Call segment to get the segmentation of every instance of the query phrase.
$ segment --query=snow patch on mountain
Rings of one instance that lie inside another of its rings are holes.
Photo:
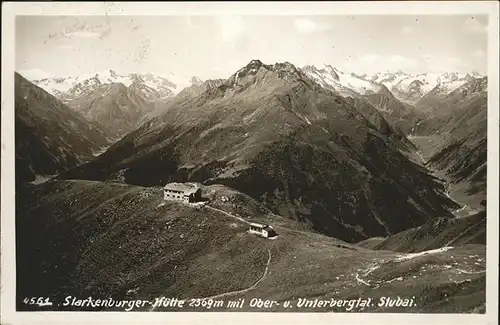
[[[400,71],[395,72],[389,72],[379,73],[371,77],[372,81],[385,85],[390,90],[399,98],[406,101],[415,102],[431,91],[438,92],[442,95],[447,95],[473,78],[479,78],[482,76],[475,72],[471,74],[468,74],[456,72],[434,73],[424,73],[413,75]]]
[[[332,90],[344,96],[367,95],[365,94],[375,93],[381,90],[380,85],[375,82],[366,79],[353,73],[346,73],[335,68],[329,65],[320,68],[310,65],[301,68],[303,72],[322,86]]]
[[[142,74],[138,73],[132,73],[120,74],[113,70],[108,70],[76,76],[48,78],[32,80],[32,82],[52,94],[58,97],[77,96],[84,92],[94,89],[103,84],[120,83],[129,88],[134,83],[141,84],[156,91],[163,98],[172,96],[178,93],[183,89],[192,85],[193,81],[199,82],[199,79],[195,77],[186,77],[172,73],[160,76],[149,73]]]

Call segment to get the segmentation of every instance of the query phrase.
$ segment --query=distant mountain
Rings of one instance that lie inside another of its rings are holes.
[[[402,71],[378,73],[371,76],[344,72],[327,64],[322,68],[317,68],[311,65],[301,68],[305,73],[323,86],[331,89],[344,96],[366,95],[376,93],[381,91],[380,85],[385,86],[397,99],[413,106],[424,96],[431,92],[439,96],[445,96],[471,79],[482,77],[478,73],[464,74],[455,72],[445,73],[424,73],[413,75]]]
[[[368,80],[366,76],[362,76],[344,73],[339,70],[328,65],[321,69],[309,65],[301,69],[304,73],[324,87],[333,91],[345,97],[361,98],[365,99],[381,112],[388,121],[399,128],[406,134],[416,122],[421,118],[411,105],[402,102],[395,97],[387,87],[380,83],[374,81]]]
[[[372,76],[366,76],[365,79],[375,82],[379,84],[383,84],[390,89],[391,89],[401,81],[411,77],[411,75],[400,70],[399,71],[391,72],[385,72],[377,73]]]
[[[443,134],[447,136],[446,140],[428,161],[429,165],[445,171],[454,183],[463,183],[468,184],[467,195],[478,197],[475,203],[476,208],[481,199],[486,196],[487,145],[487,77],[473,79],[452,92],[443,99],[440,109],[427,119],[420,122],[415,128],[414,133],[418,135]]]
[[[149,95],[156,95],[155,91],[147,86],[133,82],[129,87],[119,83],[103,84],[95,87],[90,91],[84,93],[72,100],[68,101],[68,105],[76,111],[81,113],[89,120],[97,123],[110,132],[116,137],[122,136],[138,127],[141,119],[144,115],[153,110],[156,106],[155,102],[151,100]]]
[[[46,175],[52,175],[91,159],[96,152],[108,145],[109,141],[104,132],[100,130],[98,126],[85,120],[82,116],[72,110],[48,93],[30,82],[15,72],[15,112],[16,176],[19,181],[32,181],[37,174]]]
[[[128,87],[135,83],[156,91],[159,99],[165,99],[181,91],[182,89],[191,85],[193,80],[197,80],[197,77],[187,78],[179,76],[172,73],[167,76],[158,76],[151,73],[139,74],[141,73],[133,73],[121,74],[112,70],[100,72],[79,76],[75,76],[51,78],[47,78],[38,80],[31,81],[60,99],[64,102],[79,96],[84,92],[91,91],[94,87],[98,87],[104,84],[120,83]]]
[[[112,133],[113,137],[118,138],[135,129],[155,111],[161,111],[162,104],[167,101],[184,88],[189,86],[198,87],[203,83],[199,78],[195,77],[182,79],[172,74],[167,78],[156,76],[150,73],[144,74],[135,73],[125,74],[119,74],[112,70],[85,76],[36,80],[34,83],[52,93],[71,108],[82,114],[89,120],[97,123]],[[169,80],[175,80],[175,83]]]
[[[475,75],[475,77],[468,74],[463,78],[459,79],[454,82],[447,85],[445,84],[439,83],[432,89],[419,99],[415,104],[416,108],[420,111],[426,114],[432,114],[436,111],[440,109],[443,102],[446,98],[451,92],[467,83],[482,78]]]
[[[177,97],[170,101],[163,114],[148,121],[122,139],[93,161],[73,169],[61,175],[62,179],[74,178],[95,180],[118,179],[132,184],[149,185],[162,185],[170,181],[195,181],[207,184],[222,183],[249,195],[277,213],[311,225],[317,231],[346,240],[354,241],[378,235],[389,235],[419,225],[436,216],[451,217],[446,206],[456,206],[442,194],[444,188],[421,167],[406,159],[393,144],[398,139],[390,139],[391,131],[381,119],[379,125],[375,125],[376,114],[368,118],[355,107],[351,101],[320,85],[290,63],[264,64],[258,60],[253,60],[219,85],[194,96]]]
[[[218,79],[202,81],[200,79],[193,77],[191,81],[192,85],[183,89],[183,90],[176,95],[168,98],[168,99],[155,105],[155,109],[147,113],[139,120],[138,124],[142,124],[165,113],[171,106],[175,106],[174,103],[178,103],[183,101],[187,98],[194,97],[198,96],[210,89],[219,87],[227,80],[223,79]]]
[[[378,83],[366,80],[364,78],[352,73],[345,73],[329,65],[325,65],[324,67],[319,69],[311,65],[309,65],[302,68],[302,71],[312,79],[325,88],[330,89],[345,97],[353,97],[375,93],[376,93],[382,89]]]
[[[192,81],[192,85],[183,89],[177,96],[182,97],[195,97],[201,94],[210,89],[219,87],[220,86],[227,80],[223,79],[217,79],[202,81],[198,79],[196,83]]]
[[[482,127],[486,125],[487,110],[487,77],[481,78],[473,78],[469,81],[443,97],[437,109],[422,109],[429,111],[425,119],[416,126],[412,133],[419,135],[429,135],[435,133],[445,133],[456,132],[457,135],[467,135],[470,131],[470,124]],[[478,117],[479,121],[471,120],[474,115]]]
[[[414,75],[407,74],[401,71],[398,71],[393,73],[389,72],[381,73],[375,75],[370,78],[371,81],[385,85],[398,99],[413,105],[417,105],[418,101],[424,97],[445,96],[468,81],[472,78],[480,77],[478,73],[468,74],[463,74],[455,72],[445,73],[425,73]]]

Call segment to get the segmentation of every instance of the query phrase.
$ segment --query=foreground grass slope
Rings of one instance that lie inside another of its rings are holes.
[[[234,292],[218,299],[226,301],[244,298],[248,301],[253,298],[296,301],[300,298],[339,299],[375,298],[374,305],[362,310],[374,312],[484,312],[485,268],[485,245],[467,245],[415,255],[367,249],[309,231],[306,225],[275,215],[249,197],[225,186],[215,185],[203,188],[210,198],[208,206],[198,207],[175,203],[162,204],[161,188],[149,188],[115,183],[82,181],[50,181],[36,186],[29,184],[18,188],[16,216],[18,309],[27,309],[21,300],[27,296],[51,296],[53,300],[62,302],[67,295],[82,297],[153,300],[159,296],[186,298],[204,298]],[[246,220],[268,222],[274,226],[280,236],[273,241],[248,234]],[[376,303],[383,296],[415,298],[416,304],[412,308],[378,307]],[[346,311],[326,307],[301,311]],[[238,311],[264,311],[246,306]],[[69,310],[65,307],[55,305],[54,310]],[[284,311],[282,307],[276,306],[268,310]],[[210,207],[226,211],[231,214],[220,213]],[[299,311],[295,307],[285,311]],[[163,307],[154,311],[166,311]]]

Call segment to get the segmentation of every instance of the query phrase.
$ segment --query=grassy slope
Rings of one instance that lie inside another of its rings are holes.
[[[266,209],[244,195],[220,186],[212,186],[205,190],[212,193],[212,204],[245,217],[253,216],[252,220],[269,221],[276,226],[279,236],[274,242],[246,234],[247,225],[237,220],[207,209],[199,209],[172,202],[158,208],[162,198],[161,189],[140,187],[113,183],[82,181],[51,181],[36,186],[19,187],[17,195],[16,233],[18,254],[18,297],[42,295],[57,298],[69,295],[82,297],[152,299],[159,295],[182,298],[205,297],[249,287],[263,276],[270,250],[271,258],[267,274],[256,288],[245,293],[224,298],[226,300],[240,297],[282,300],[295,300],[299,298],[347,298],[393,296],[417,297],[417,306],[409,309],[387,309],[374,307],[366,311],[436,312],[463,312],[480,309],[484,304],[484,273],[467,274],[460,271],[484,271],[485,246],[481,245],[467,245],[447,251],[401,261],[396,260],[400,254],[387,251],[375,251],[354,246],[338,240],[303,230],[299,224],[278,216],[267,216]],[[220,201],[222,195],[231,197],[228,203]],[[327,311],[321,308],[310,311]]]
[[[373,246],[374,249],[384,249],[403,252],[419,252],[451,245],[479,244],[486,245],[486,212],[483,211],[468,217],[450,219],[436,218],[419,227],[407,230],[397,234],[390,236],[381,242]]]
[[[382,242],[387,238],[383,237],[373,237],[359,242],[355,244],[358,246],[369,249],[372,249],[377,245]]]

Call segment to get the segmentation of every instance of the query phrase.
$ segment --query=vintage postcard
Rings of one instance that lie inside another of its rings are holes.
[[[498,306],[498,37],[498,2],[338,2],[86,3],[4,3],[2,13],[2,244],[1,284],[2,324],[235,324],[372,324],[495,323]]]

